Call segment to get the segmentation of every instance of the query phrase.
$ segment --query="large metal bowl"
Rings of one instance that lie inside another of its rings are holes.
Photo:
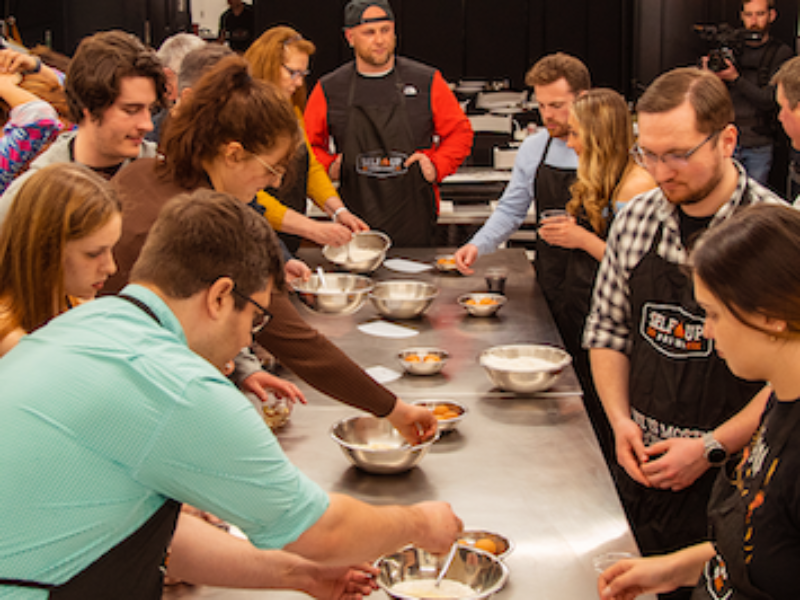
[[[292,280],[291,284],[302,304],[314,313],[329,315],[346,315],[354,313],[362,307],[374,286],[372,280],[366,277],[352,274],[328,273],[324,275],[325,283],[324,287],[318,275],[313,275],[306,281],[299,279]]]
[[[376,562],[376,567],[380,570],[375,580],[388,596],[397,600],[416,600],[427,597],[431,599],[432,595],[402,593],[395,588],[399,583],[415,580],[433,583],[446,559],[446,555],[434,555],[418,548],[409,546],[393,554],[384,556]],[[475,594],[468,596],[469,600],[487,599],[503,587],[508,577],[508,569],[500,559],[489,553],[467,546],[460,545],[443,581],[453,581],[469,586]],[[448,597],[436,595],[436,599]]]
[[[406,280],[395,280],[376,283],[368,296],[379,313],[386,317],[400,319],[408,319],[418,317],[424,313],[438,294],[438,290],[434,285],[420,281]]]
[[[406,471],[416,466],[422,459],[436,440],[438,435],[427,441],[411,447],[388,420],[369,416],[355,416],[340,420],[331,427],[331,435],[351,463],[365,471],[376,474],[393,474]]]
[[[566,351],[552,346],[528,344],[497,346],[486,350],[479,356],[479,361],[494,385],[503,390],[518,393],[530,393],[545,390],[553,385],[561,373],[571,362],[571,357]]]
[[[376,231],[368,231],[354,234],[350,242],[342,246],[335,247],[326,245],[322,250],[323,257],[344,269],[356,273],[372,273],[381,265],[391,244],[391,240],[386,234]]]

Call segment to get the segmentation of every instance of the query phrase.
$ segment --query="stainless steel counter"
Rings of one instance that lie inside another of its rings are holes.
[[[498,600],[577,600],[597,598],[591,557],[606,551],[637,551],[579,396],[567,394],[557,398],[516,397],[495,391],[476,359],[480,351],[493,345],[524,342],[560,344],[558,335],[523,250],[502,250],[478,260],[476,276],[442,275],[434,271],[412,276],[380,268],[374,279],[422,279],[435,282],[441,293],[422,319],[398,322],[419,332],[416,337],[401,340],[372,337],[354,328],[379,317],[369,303],[351,317],[321,317],[302,310],[309,320],[365,368],[379,366],[402,371],[394,356],[403,348],[420,345],[444,347],[452,356],[441,374],[430,377],[404,375],[387,386],[405,400],[455,398],[470,410],[458,430],[442,438],[416,468],[404,474],[391,476],[368,475],[351,466],[328,435],[333,422],[356,411],[323,396],[300,382],[311,404],[297,407],[289,424],[277,435],[289,458],[324,489],[348,494],[375,504],[410,503],[425,500],[447,500],[469,528],[484,528],[509,536],[517,547],[506,561],[511,573],[507,586],[494,597]],[[463,292],[485,290],[484,269],[502,263],[511,273],[505,288],[508,301],[496,318],[470,318],[454,300]],[[305,596],[293,592],[241,591],[197,587],[168,597],[201,598],[295,599]],[[392,250],[389,256],[432,261],[433,250]],[[571,370],[556,384],[555,391],[576,391],[578,383]],[[300,255],[313,269],[319,264],[331,270],[318,251],[301,251]]]

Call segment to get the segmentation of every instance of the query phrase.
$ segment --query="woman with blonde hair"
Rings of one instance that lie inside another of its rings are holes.
[[[605,249],[607,231],[616,211],[635,196],[654,187],[655,183],[648,173],[634,162],[629,152],[634,141],[631,115],[622,96],[613,90],[597,87],[576,98],[570,110],[568,144],[578,155],[577,179],[570,189],[571,195],[565,216],[543,219],[538,233],[549,244],[571,250],[563,284],[565,303],[561,334],[568,350],[574,358],[576,370],[584,390],[584,401],[605,456],[614,460],[613,435],[593,385],[587,351],[581,347],[584,322],[589,312],[595,276]]]
[[[62,163],[49,166],[37,172],[23,185],[0,229],[0,357],[7,352],[25,335],[76,304],[94,298],[103,287],[106,279],[117,270],[111,250],[121,235],[121,210],[116,195],[101,177],[88,169],[73,163]]]
[[[274,229],[279,232],[290,251],[296,251],[301,236],[320,243],[339,245],[348,241],[352,233],[368,230],[368,226],[346,208],[331,182],[325,169],[316,159],[305,136],[303,116],[307,95],[305,83],[310,57],[315,51],[315,45],[289,26],[279,26],[266,31],[250,47],[244,56],[250,64],[254,76],[277,86],[293,106],[305,142],[294,158],[292,179],[277,188],[268,188],[258,194],[258,202],[266,208],[266,215]],[[307,197],[314,201],[335,223],[324,223],[307,218],[305,214]]]

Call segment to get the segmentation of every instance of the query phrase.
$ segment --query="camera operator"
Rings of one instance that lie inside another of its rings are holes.
[[[733,100],[735,112],[735,123],[739,130],[739,142],[735,155],[745,168],[749,176],[766,185],[772,163],[773,149],[779,130],[776,117],[777,109],[774,86],[770,85],[770,79],[783,62],[792,57],[793,53],[789,46],[769,35],[770,26],[776,17],[775,0],[743,0],[740,15],[744,26],[748,31],[761,33],[761,41],[744,41],[736,53],[735,62],[724,57],[726,67],[715,72],[726,84]],[[708,56],[703,59],[704,68],[708,66]]]

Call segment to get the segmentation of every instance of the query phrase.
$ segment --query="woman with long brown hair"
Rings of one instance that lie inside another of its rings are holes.
[[[46,167],[32,176],[22,187],[0,229],[0,356],[6,353],[25,334],[37,328],[74,305],[93,298],[102,289],[107,278],[117,270],[111,251],[121,233],[121,210],[115,194],[101,177],[84,167],[70,162]]]
[[[351,233],[368,230],[368,226],[346,208],[333,185],[324,167],[319,163],[310,147],[306,138],[302,113],[305,108],[307,96],[305,78],[308,73],[309,61],[315,50],[315,45],[291,27],[279,26],[268,30],[253,43],[244,55],[250,64],[254,76],[277,86],[292,104],[305,143],[299,148],[294,159],[294,178],[277,188],[270,188],[258,194],[258,201],[266,207],[266,215],[275,230],[282,233],[281,237],[292,252],[300,243],[299,235],[321,243],[341,244],[347,241]],[[305,214],[307,197],[317,204],[335,223],[323,223],[307,218]]]

